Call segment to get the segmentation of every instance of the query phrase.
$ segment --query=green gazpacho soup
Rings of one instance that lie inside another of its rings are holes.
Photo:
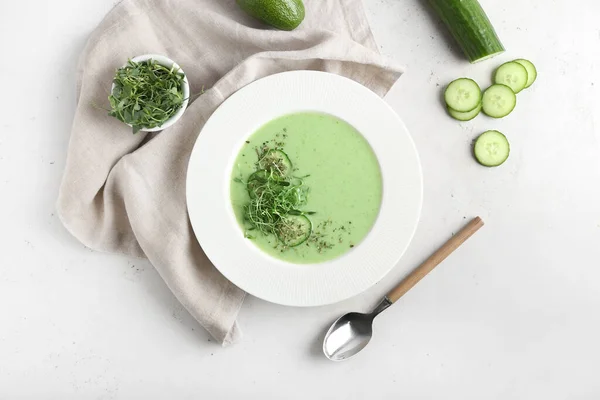
[[[382,196],[382,180],[380,168],[375,154],[363,136],[349,124],[335,117],[325,114],[304,112],[286,115],[269,122],[247,139],[234,164],[230,189],[232,206],[237,219],[247,238],[267,254],[292,263],[318,263],[333,259],[349,251],[363,240],[373,226],[379,212]]]

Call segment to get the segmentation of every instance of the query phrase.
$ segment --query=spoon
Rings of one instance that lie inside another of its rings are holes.
[[[326,357],[333,361],[340,361],[345,360],[359,353],[369,342],[372,336],[372,325],[375,317],[393,304],[405,294],[430,272],[485,224],[479,216],[472,220],[459,232],[449,240],[424,262],[407,276],[402,282],[389,292],[370,314],[354,313],[349,313],[336,320],[326,334],[323,345],[323,351]]]

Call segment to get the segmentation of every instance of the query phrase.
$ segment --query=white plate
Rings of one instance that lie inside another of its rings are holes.
[[[310,71],[294,71],[269,76],[242,88],[223,103],[208,120],[199,136],[190,159],[187,180],[187,197],[190,220],[197,238],[208,257],[224,276],[240,288],[257,297],[279,304],[295,306],[317,306],[341,301],[364,291],[383,278],[397,263],[410,243],[419,219],[422,202],[422,175],[417,151],[405,126],[388,104],[370,90],[351,80],[333,74]],[[276,259],[262,252],[249,240],[244,238],[243,231],[236,221],[230,199],[230,183],[234,160],[247,138],[264,124],[283,115],[303,111],[313,111],[331,114],[348,122],[364,135],[372,147],[380,163],[383,181],[383,195],[381,208],[377,221],[368,236],[346,255],[328,262],[308,265],[297,265]]]

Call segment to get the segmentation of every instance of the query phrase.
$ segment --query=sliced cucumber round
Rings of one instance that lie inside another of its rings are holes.
[[[495,130],[490,130],[481,134],[476,140],[474,146],[474,155],[476,159],[481,165],[489,167],[495,167],[501,165],[508,159],[510,152],[510,145],[505,135]]]
[[[444,94],[445,101],[447,106],[458,112],[467,112],[475,109],[481,101],[481,90],[478,84],[471,79],[465,78],[460,78],[451,82],[447,87]]]
[[[276,173],[266,170],[258,170],[250,175],[247,182],[247,189],[249,194],[252,199],[258,196],[270,185],[275,185],[280,187],[284,186],[288,186],[291,184],[282,179],[273,180],[269,180],[270,177]]]
[[[534,64],[528,60],[524,59],[519,59],[512,61],[521,64],[527,71],[528,75],[528,79],[525,88],[529,88],[535,81],[537,77],[537,70]]]
[[[450,116],[457,120],[462,121],[468,121],[473,119],[480,114],[482,107],[481,102],[476,108],[470,111],[466,112],[460,112],[448,107],[448,112]]]
[[[515,94],[518,93],[525,88],[528,81],[528,73],[526,68],[518,62],[508,62],[501,65],[495,72],[494,81],[497,84],[503,84],[511,88]]]
[[[501,118],[506,116],[512,112],[516,105],[516,96],[513,90],[508,86],[501,84],[496,84],[491,86],[483,93],[482,104],[482,110],[487,115],[494,118]]]
[[[272,149],[265,152],[258,162],[259,168],[264,170],[271,171],[281,176],[287,175],[292,169],[292,164],[289,158],[286,153],[280,150]]]
[[[278,226],[276,234],[280,241],[285,245],[289,247],[295,247],[305,242],[310,236],[312,232],[312,223],[310,219],[304,215],[288,215],[281,220]]]
[[[269,172],[265,170],[260,170],[255,172],[250,175],[247,182],[247,187],[248,193],[252,199],[253,198],[257,197],[267,184],[267,180],[269,175]]]

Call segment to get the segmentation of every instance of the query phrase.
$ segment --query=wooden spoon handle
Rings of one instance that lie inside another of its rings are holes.
[[[480,217],[476,217],[471,221],[459,232],[450,239],[423,263],[409,274],[401,283],[389,292],[386,296],[392,304],[394,303],[412,288],[424,277],[436,267],[478,230],[485,224]]]

